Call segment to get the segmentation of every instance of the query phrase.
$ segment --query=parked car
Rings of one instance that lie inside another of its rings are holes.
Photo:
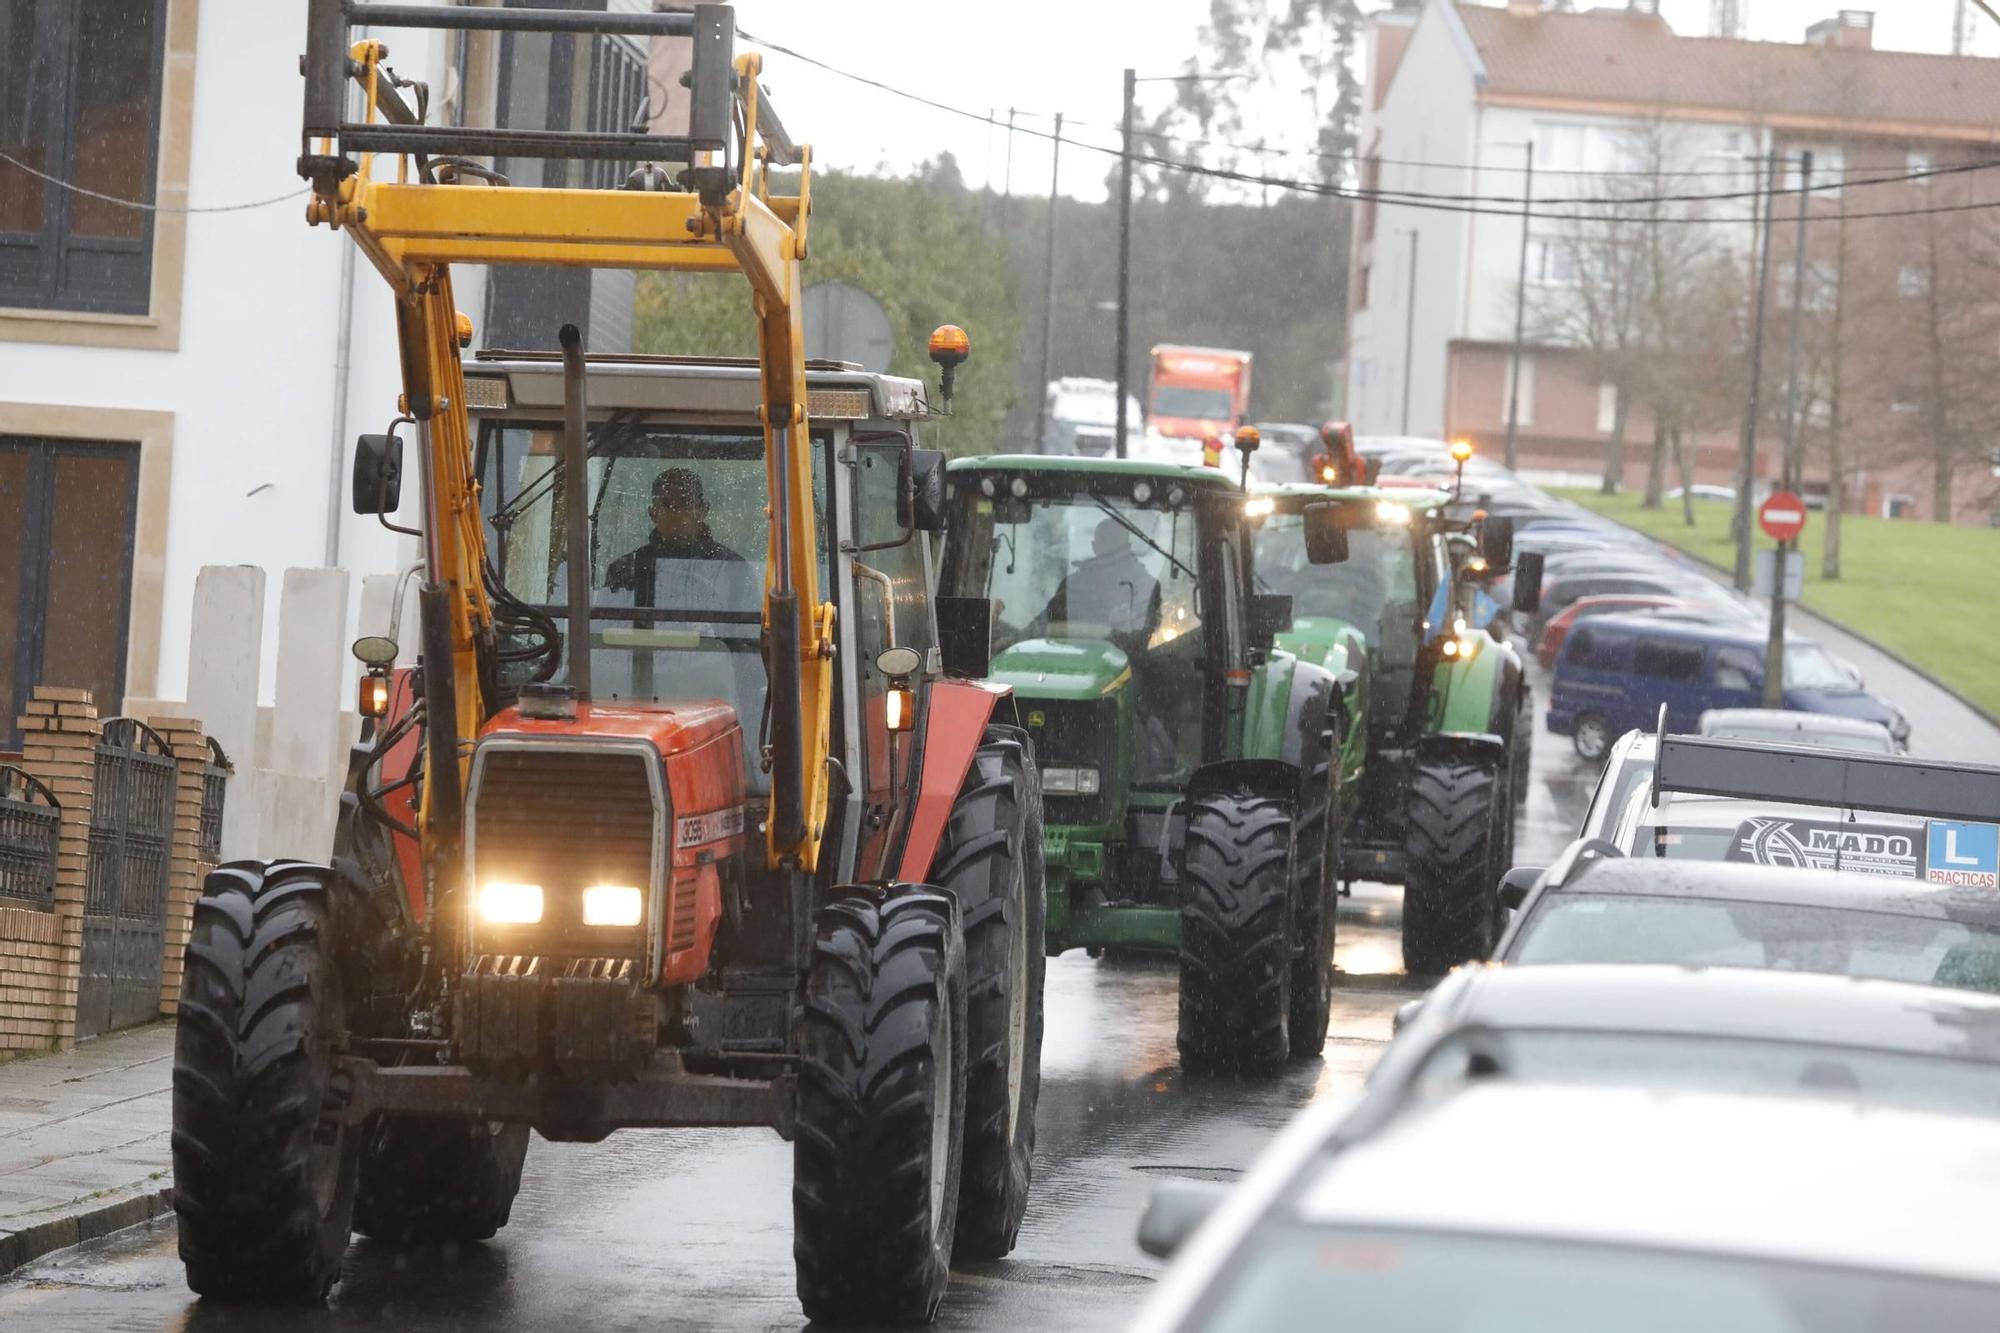
[[[1698,483],[1691,487],[1693,498],[1699,501],[1716,501],[1733,503],[1736,497],[1735,489],[1728,486]],[[1671,501],[1677,501],[1683,498],[1683,487],[1676,486],[1664,492],[1664,499]]]
[[[1772,797],[1731,797],[1672,791],[1655,794],[1650,774],[1635,789],[1607,840],[1628,857],[1705,861],[1733,860],[1768,866],[1804,866],[1886,876],[1900,881],[1924,878],[1927,820],[1917,816],[1854,807],[1787,801]]]
[[[1571,630],[1556,661],[1547,724],[1554,733],[1572,737],[1579,756],[1594,761],[1602,758],[1616,736],[1629,729],[1655,726],[1662,703],[1666,705],[1668,731],[1691,732],[1708,709],[1755,707],[1762,701],[1766,640],[1760,631],[1742,624],[1711,624],[1628,615],[1611,615],[1594,619]],[[1785,648],[1783,700],[1787,708],[1861,718],[1885,724],[1899,747],[1907,747],[1910,728],[1902,713],[1890,702],[1853,686],[1850,675],[1814,642],[1791,638]]]
[[[1700,736],[1814,746],[1884,754],[1896,753],[1899,748],[1887,726],[1880,722],[1832,714],[1758,708],[1712,709],[1702,713],[1697,729]]]
[[[1723,966],[1824,973],[2000,993],[2000,897],[1973,898],[1945,885],[1910,884],[1857,873],[1732,864],[1589,856],[1579,842],[1545,872],[1519,867],[1508,876],[1500,897],[1515,913],[1492,957],[1508,964],[1658,964],[1691,967]]]
[[[1714,604],[1717,617],[1739,617],[1738,602],[1725,590],[1700,575],[1663,562],[1606,560],[1603,568],[1572,568],[1547,577],[1540,608],[1531,624],[1537,636],[1555,616],[1586,596],[1621,595],[1668,596]]]
[[[2000,1209],[2000,1178],[1967,1164],[2000,1159],[1994,1058],[2000,999],[1874,982],[1769,973],[1649,968],[1473,968],[1449,976],[1384,1056],[1360,1100],[1317,1102],[1276,1140],[1232,1194],[1205,1182],[1175,1182],[1158,1190],[1141,1226],[1141,1246],[1177,1257],[1133,1325],[1136,1330],[1280,1333],[1329,1327],[1461,1330],[1811,1330],[1815,1333],[1903,1333],[1903,1329],[2000,1327],[2000,1255],[1978,1221]],[[1973,1115],[1909,1107],[1905,1103],[1967,1105]]]
[[[1579,839],[1608,839],[1615,835],[1620,818],[1628,806],[1633,794],[1650,776],[1653,771],[1657,742],[1654,732],[1635,730],[1625,732],[1610,750],[1588,804],[1579,831]]]
[[[1608,594],[1578,599],[1545,625],[1535,649],[1538,661],[1546,669],[1553,669],[1562,644],[1575,623],[1609,614],[1673,611],[1698,615],[1701,604],[1687,598],[1656,594]]]

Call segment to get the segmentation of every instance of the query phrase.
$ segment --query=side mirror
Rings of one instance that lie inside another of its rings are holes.
[[[403,442],[398,434],[362,434],[357,440],[351,475],[352,507],[356,514],[386,515],[395,513],[400,505]]]
[[[945,528],[945,454],[940,450],[916,448],[911,450],[909,456],[910,481],[906,491],[910,503],[909,526],[920,532],[939,533]]]
[[[933,601],[943,668],[947,675],[970,679],[982,679],[990,675],[992,650],[992,603],[990,598],[938,596]]]
[[[1172,1181],[1156,1187],[1149,1200],[1138,1229],[1138,1245],[1145,1254],[1162,1259],[1171,1258],[1219,1206],[1226,1194],[1225,1186],[1212,1182]]]
[[[1490,570],[1498,571],[1506,568],[1512,559],[1514,520],[1509,516],[1487,516],[1480,525],[1480,552]]]
[[[1306,505],[1302,514],[1307,554],[1310,563],[1317,565],[1342,563],[1348,559],[1349,549],[1347,533],[1340,523],[1341,506],[1329,501]]]
[[[1510,911],[1519,910],[1535,884],[1545,871],[1546,867],[1534,866],[1516,866],[1507,871],[1501,880],[1498,893],[1501,903]]]
[[[1544,556],[1539,552],[1523,552],[1515,562],[1512,606],[1514,610],[1531,615],[1539,609],[1541,602]]]
[[[1249,631],[1251,643],[1267,648],[1276,635],[1290,630],[1294,619],[1293,600],[1290,594],[1268,593],[1253,593],[1249,600]]]

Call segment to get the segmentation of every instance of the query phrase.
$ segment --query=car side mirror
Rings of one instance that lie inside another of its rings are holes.
[[[1545,871],[1546,867],[1534,866],[1516,866],[1506,872],[1500,881],[1498,896],[1502,904],[1510,911],[1519,910],[1535,884]]]
[[[1214,1212],[1226,1195],[1225,1187],[1217,1183],[1198,1181],[1169,1181],[1155,1188],[1140,1221],[1137,1240],[1141,1250],[1152,1257],[1170,1259]]]
[[[941,450],[914,448],[908,454],[909,482],[905,490],[909,503],[908,526],[922,532],[933,533],[943,532],[945,525],[945,455]]]
[[[1514,520],[1510,517],[1489,515],[1480,524],[1480,553],[1490,570],[1497,571],[1505,569],[1512,558],[1514,530]]]
[[[355,514],[386,515],[395,513],[400,506],[403,442],[399,434],[362,434],[357,440],[351,475],[352,507]]]
[[[1293,599],[1290,594],[1272,593],[1253,593],[1249,600],[1249,628],[1251,641],[1261,647],[1268,647],[1277,634],[1288,631],[1294,622]]]
[[[1309,562],[1316,565],[1335,564],[1347,561],[1349,554],[1348,536],[1340,521],[1341,506],[1330,502],[1307,504],[1302,513],[1306,549]]]
[[[1544,562],[1542,552],[1523,552],[1514,562],[1513,609],[1530,615],[1540,609]]]
[[[992,600],[984,597],[939,596],[933,599],[943,670],[950,676],[971,679],[982,679],[990,675],[992,651]]]

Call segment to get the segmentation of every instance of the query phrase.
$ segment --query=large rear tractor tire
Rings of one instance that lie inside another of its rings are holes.
[[[1505,789],[1500,769],[1478,761],[1439,760],[1419,766],[1413,775],[1406,826],[1406,872],[1402,928],[1405,969],[1412,975],[1435,976],[1462,962],[1487,956],[1494,942],[1498,872],[1494,867],[1502,845]]]
[[[1043,1026],[1045,915],[1039,782],[1028,738],[1013,728],[989,727],[955,802],[939,845],[931,881],[957,899],[965,938],[968,1008],[965,1142],[954,1252],[959,1259],[999,1259],[1013,1250],[1030,1191]]]
[[[1311,1057],[1322,1053],[1329,1027],[1333,985],[1339,853],[1339,739],[1337,731],[1329,730],[1306,740],[1300,802],[1295,824],[1294,881],[1296,933],[1300,946],[1293,959],[1290,987],[1289,1041],[1292,1056]]]
[[[508,1220],[521,1178],[529,1137],[529,1127],[474,1120],[382,1115],[370,1131],[363,1148],[354,1219],[355,1231],[394,1244],[462,1243],[490,1239]]]
[[[799,1297],[808,1319],[836,1324],[919,1324],[931,1320],[946,1288],[953,1251],[964,1139],[967,1018],[965,951],[952,899],[928,888],[899,885],[885,892],[854,890],[839,894],[818,911],[804,1007],[794,1160],[794,1247]]]
[[[1288,803],[1238,790],[1189,801],[1180,921],[1178,1049],[1183,1068],[1193,1074],[1239,1074],[1269,1078],[1281,1072],[1289,1055],[1293,938],[1293,812]]]
[[[341,1101],[331,1059],[345,1039],[340,978],[329,939],[328,868],[296,862],[235,862],[210,872],[195,906],[178,1010],[172,1100],[172,1152],[180,1253],[190,1288],[207,1298],[318,1303],[336,1282],[350,1236],[359,1137],[326,1117]]]

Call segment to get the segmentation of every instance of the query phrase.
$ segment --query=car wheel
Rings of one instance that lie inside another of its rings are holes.
[[[1579,717],[1575,725],[1574,746],[1579,756],[1587,761],[1598,762],[1604,758],[1611,746],[1610,726],[1602,716],[1592,713],[1588,713]]]

